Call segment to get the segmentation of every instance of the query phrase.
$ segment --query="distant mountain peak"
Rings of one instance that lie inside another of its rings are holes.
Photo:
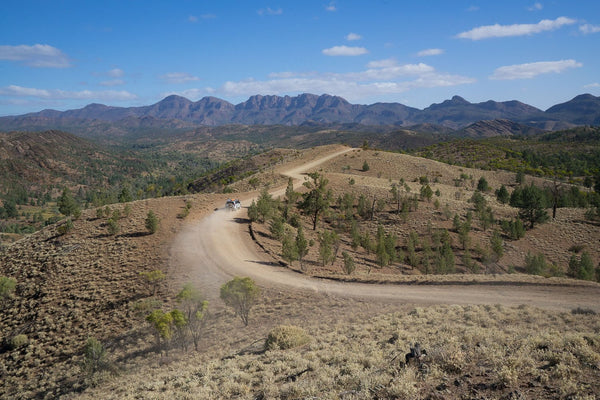
[[[191,101],[185,97],[173,94],[166,97],[162,100],[157,103],[172,103],[176,102],[187,103],[191,103]]]
[[[455,95],[451,98],[450,102],[454,104],[472,104],[460,96],[456,95]]]

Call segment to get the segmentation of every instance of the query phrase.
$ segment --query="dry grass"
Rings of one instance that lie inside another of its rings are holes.
[[[144,368],[140,373],[107,382],[104,387],[87,391],[78,398],[85,399],[99,398],[196,399],[317,398],[321,399],[428,398],[503,398],[511,393],[528,398],[592,398],[600,389],[600,319],[596,316],[549,312],[523,306],[511,308],[499,306],[438,306],[425,308],[414,308],[408,312],[384,314],[371,319],[352,323],[325,323],[321,320],[305,328],[314,339],[302,348],[240,354],[231,357],[189,356],[174,364]],[[404,365],[404,355],[414,342],[419,342],[428,354],[421,365]]]

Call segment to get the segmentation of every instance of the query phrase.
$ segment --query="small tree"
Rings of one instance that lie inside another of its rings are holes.
[[[179,345],[183,351],[187,351],[188,346],[189,328],[188,326],[189,324],[188,320],[185,314],[181,310],[175,309],[169,312],[173,321],[173,326],[175,327],[174,334],[175,338],[174,339]]]
[[[481,192],[486,192],[489,190],[489,186],[487,181],[484,177],[480,177],[480,178],[477,185],[477,190]]]
[[[495,261],[497,261],[502,257],[503,253],[503,242],[501,237],[498,231],[496,230],[495,230],[492,235],[490,239],[490,244],[492,252],[494,256]]]
[[[431,188],[428,184],[424,184],[426,185],[421,186],[420,193],[420,197],[422,200],[426,200],[429,202],[431,199],[433,195],[433,192]]]
[[[525,175],[523,171],[519,171],[516,173],[515,180],[518,185],[519,183],[519,185],[524,183],[525,179]]]
[[[407,241],[407,254],[408,264],[413,267],[417,267],[419,261],[416,252],[416,247],[419,243],[418,238],[418,234],[414,231],[410,231]]]
[[[249,314],[252,307],[257,303],[260,296],[260,290],[252,279],[248,277],[237,277],[220,287],[220,297],[224,302],[227,305],[233,308],[236,315],[240,317],[245,326],[247,326],[249,321]]]
[[[285,222],[283,218],[278,216],[274,216],[270,224],[270,231],[273,237],[274,238],[281,241],[284,237],[285,231]]]
[[[65,187],[60,197],[57,202],[57,205],[60,213],[66,216],[70,216],[76,214],[80,212],[79,207],[76,201],[72,195],[70,190]]]
[[[187,328],[194,344],[195,350],[198,351],[208,313],[208,301],[206,301],[200,291],[190,283],[187,283],[177,295],[176,298],[181,307],[181,311],[184,315],[187,322]]]
[[[304,270],[304,261],[303,263],[304,258],[308,253],[308,242],[304,235],[302,226],[299,226],[297,232],[295,242],[297,254],[301,269]]]
[[[82,371],[87,379],[91,379],[95,374],[108,367],[106,352],[102,344],[98,340],[91,336],[87,341],[84,350],[84,354],[81,366]]]
[[[255,200],[253,199],[247,210],[248,218],[253,222],[257,222],[259,219],[259,214],[257,205]]]
[[[507,204],[508,203],[510,199],[510,195],[507,189],[504,184],[495,192],[498,201],[503,204]]]
[[[329,208],[332,195],[330,190],[327,188],[328,180],[323,176],[317,172],[309,173],[310,180],[303,183],[303,184],[309,191],[303,194],[303,200],[300,205],[300,207],[305,213],[311,217],[313,224],[313,230],[316,230],[317,223],[321,217]]]
[[[161,349],[161,343],[165,350],[168,350],[168,344],[172,337],[173,333],[172,329],[173,325],[173,315],[169,312],[165,313],[162,309],[157,309],[147,316],[146,320],[151,324],[155,331],[155,335],[157,342],[157,346]]]
[[[321,261],[323,266],[331,262],[332,264],[335,260],[334,247],[334,232],[328,231],[324,231],[319,234],[319,258]]]
[[[285,197],[285,206],[283,212],[283,216],[288,222],[291,213],[291,209],[295,206],[299,198],[300,194],[294,190],[293,179],[291,176],[288,180],[288,184],[286,188]]]
[[[274,200],[269,192],[265,189],[263,189],[256,202],[256,212],[258,216],[258,220],[261,222],[264,222],[270,218],[273,214],[276,208],[276,200]]]
[[[532,185],[522,187],[514,190],[511,196],[510,203],[513,206],[520,208],[519,215],[521,219],[530,223],[530,228],[533,229],[535,223],[543,223],[548,219],[548,215],[545,209],[546,207],[546,199],[543,190],[537,187],[532,184]]]
[[[362,166],[362,171],[365,172],[369,171],[370,167],[367,161],[365,160]]]
[[[149,210],[146,217],[145,222],[145,226],[149,233],[153,234],[158,230],[159,220],[156,216],[152,210]]]
[[[348,275],[352,274],[356,268],[354,260],[351,255],[347,252],[343,250],[342,255],[344,263],[343,264],[344,268],[344,272]]]
[[[156,296],[156,294],[161,283],[167,276],[160,270],[153,270],[148,272],[140,272],[140,274],[145,280],[152,294],[152,296]]]
[[[284,234],[282,241],[282,255],[283,259],[287,261],[291,264],[294,261],[298,259],[298,251],[296,246],[296,242],[290,232]]]

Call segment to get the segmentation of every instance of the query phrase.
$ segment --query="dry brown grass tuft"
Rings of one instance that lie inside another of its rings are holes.
[[[310,342],[311,339],[304,329],[296,326],[284,325],[280,325],[270,331],[265,343],[265,348],[268,350],[285,350],[302,346]]]

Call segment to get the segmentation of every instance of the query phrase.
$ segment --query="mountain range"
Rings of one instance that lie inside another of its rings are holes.
[[[217,126],[231,124],[254,125],[276,125],[331,124],[350,123],[370,126],[379,125],[402,127],[416,126],[441,126],[455,130],[463,129],[479,121],[506,120],[545,130],[563,129],[578,125],[600,125],[600,98],[589,94],[582,94],[569,101],[551,107],[545,111],[515,100],[500,102],[491,100],[479,103],[471,103],[458,95],[422,110],[397,103],[377,103],[369,105],[351,104],[342,97],[329,95],[302,94],[297,96],[256,95],[236,105],[215,97],[205,97],[195,102],[181,96],[171,95],[152,105],[137,107],[116,107],[99,104],[92,104],[80,109],[64,111],[48,110],[17,116],[0,117],[0,131],[42,129],[69,129],[76,131],[82,127],[98,126],[108,130],[113,126],[136,128],[182,129],[200,126]]]

